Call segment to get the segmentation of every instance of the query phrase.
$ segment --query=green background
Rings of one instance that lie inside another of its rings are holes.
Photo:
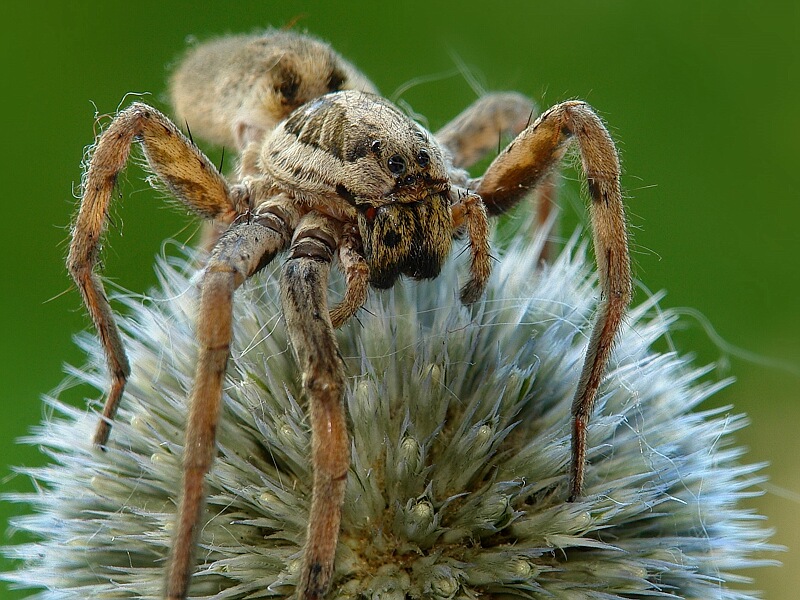
[[[667,289],[665,307],[692,307],[704,315],[725,340],[750,354],[732,352],[713,341],[697,319],[687,316],[674,340],[680,350],[696,354],[699,362],[721,361],[712,378],[734,375],[738,381],[711,401],[749,413],[754,423],[738,437],[750,450],[747,461],[770,461],[764,496],[751,502],[777,530],[774,541],[790,546],[782,568],[759,569],[752,574],[769,599],[794,598],[800,585],[800,486],[797,388],[800,383],[800,264],[798,144],[800,137],[800,3],[721,2],[617,2],[433,3],[212,2],[157,2],[81,4],[19,3],[3,10],[2,55],[3,216],[2,221],[2,384],[0,432],[4,465],[36,465],[41,459],[34,449],[14,444],[44,415],[39,396],[60,383],[63,362],[82,362],[70,336],[87,325],[77,292],[72,290],[63,263],[84,147],[93,140],[94,115],[114,112],[129,92],[150,92],[144,99],[162,107],[167,67],[181,52],[189,35],[201,38],[292,22],[327,40],[362,69],[387,95],[417,77],[451,72],[459,56],[487,90],[517,89],[545,106],[570,98],[583,98],[599,109],[621,147],[636,275],[650,290]],[[106,274],[122,287],[141,292],[155,283],[151,259],[167,236],[188,240],[195,228],[181,212],[169,208],[142,183],[140,171],[130,168],[105,254]],[[436,129],[476,97],[462,75],[416,85],[402,97]],[[29,483],[6,466],[0,472],[3,491],[29,489]],[[561,228],[567,233],[585,217],[577,202],[567,202]],[[565,198],[575,198],[579,185],[570,171]],[[20,508],[0,504],[3,522]],[[0,598],[21,598],[0,585]]]

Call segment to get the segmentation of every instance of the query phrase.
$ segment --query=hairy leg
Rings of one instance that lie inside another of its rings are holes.
[[[631,276],[626,224],[620,186],[620,166],[615,146],[603,123],[590,107],[583,102],[571,101],[557,105],[549,110],[518,136],[491,164],[484,176],[470,182],[482,198],[490,215],[502,213],[524,197],[527,192],[548,176],[563,157],[571,141],[577,141],[591,199],[590,212],[595,252],[603,295],[603,300],[590,336],[587,353],[572,406],[573,424],[570,498],[574,500],[582,494],[586,457],[586,431],[598,389],[610,357],[612,346],[631,298]]]
[[[312,434],[313,490],[306,542],[297,594],[299,600],[317,600],[324,597],[330,585],[340,525],[350,453],[343,400],[345,385],[344,365],[337,344],[327,305],[327,287],[331,261],[341,234],[338,224],[328,218],[311,213],[305,217],[296,231],[290,253],[281,278],[282,302],[289,337],[302,374],[303,387],[308,397]]]
[[[451,211],[454,230],[465,226],[470,242],[471,255],[470,270],[470,279],[465,283],[460,292],[460,298],[463,304],[468,305],[477,301],[483,293],[491,273],[489,233],[486,210],[479,196],[457,189],[453,190],[459,199],[451,205]]]
[[[350,319],[366,301],[369,284],[369,267],[362,253],[360,237],[356,225],[345,223],[339,248],[339,258],[340,264],[345,274],[347,285],[345,295],[341,302],[331,309],[330,316],[334,328],[338,328]]]
[[[169,190],[194,213],[206,218],[225,218],[232,220],[237,211],[228,185],[212,164],[163,114],[144,104],[136,103],[118,114],[98,139],[83,181],[83,194],[78,214],[72,228],[72,237],[67,263],[68,269],[80,290],[85,304],[98,332],[107,360],[112,383],[94,438],[95,444],[103,446],[107,441],[111,425],[130,370],[125,352],[100,276],[95,272],[102,236],[106,228],[109,206],[117,177],[125,166],[134,140],[141,141],[150,167]]]
[[[199,349],[194,382],[189,401],[189,413],[186,431],[183,464],[183,489],[172,546],[166,589],[167,600],[182,600],[187,596],[189,578],[192,571],[196,536],[200,525],[205,496],[204,479],[210,467],[215,451],[215,437],[224,377],[232,336],[232,305],[234,291],[249,277],[272,260],[276,254],[287,246],[297,215],[290,205],[276,205],[263,206],[252,222],[237,225],[228,230],[220,239],[204,269],[197,323],[197,334]]]

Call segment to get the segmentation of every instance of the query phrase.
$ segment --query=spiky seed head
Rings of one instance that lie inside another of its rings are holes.
[[[405,284],[374,296],[357,320],[337,333],[350,378],[346,399],[353,449],[331,599],[450,598],[754,598],[735,571],[767,563],[763,552],[774,550],[758,516],[743,510],[739,501],[753,492],[761,466],[744,464],[731,436],[747,419],[726,410],[692,410],[727,382],[705,382],[706,370],[675,354],[659,354],[651,348],[675,319],[668,311],[652,314],[657,297],[632,310],[600,394],[589,430],[589,465],[584,499],[568,504],[569,411],[598,293],[582,247],[571,243],[553,265],[540,268],[541,237],[531,245],[514,244],[496,266],[485,300],[468,310],[457,300],[458,267],[451,261],[437,281]],[[160,598],[178,491],[187,397],[194,369],[196,288],[187,266],[160,261],[161,286],[146,302],[127,300],[130,314],[122,322],[133,370],[106,453],[89,444],[97,415],[70,407],[55,395],[46,398],[54,413],[26,441],[40,446],[53,462],[43,469],[21,469],[36,482],[36,492],[10,496],[31,506],[31,515],[16,518],[14,525],[37,539],[5,548],[5,554],[21,559],[19,569],[3,576],[20,587],[39,588],[39,599]],[[297,580],[311,493],[310,434],[298,375],[280,316],[276,275],[267,272],[236,292],[235,342],[226,379],[216,461],[207,479],[208,501],[191,595],[223,599],[290,596]],[[105,390],[104,360],[92,335],[77,338],[88,357],[85,367],[69,370],[72,380]]]

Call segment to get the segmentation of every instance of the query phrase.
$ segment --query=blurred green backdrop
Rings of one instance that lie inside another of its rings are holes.
[[[752,574],[769,599],[795,598],[800,582],[800,489],[797,391],[800,367],[800,265],[798,141],[800,137],[800,4],[733,1],[648,3],[629,1],[534,2],[438,5],[432,2],[218,2],[199,7],[193,2],[143,2],[134,3],[17,3],[3,11],[2,144],[4,197],[2,327],[2,462],[7,465],[36,465],[42,460],[34,449],[15,444],[44,415],[39,396],[60,383],[63,362],[82,362],[70,336],[87,325],[77,292],[71,289],[63,264],[84,146],[93,141],[94,112],[113,113],[128,93],[147,92],[146,100],[162,107],[168,66],[181,52],[189,35],[201,38],[292,22],[329,41],[363,70],[388,95],[414,78],[451,72],[458,56],[487,90],[517,89],[545,106],[570,98],[587,99],[605,117],[622,152],[637,277],[651,290],[668,289],[664,306],[696,308],[726,341],[754,355],[747,361],[712,341],[697,319],[687,317],[675,340],[680,350],[696,354],[700,363],[721,362],[713,377],[735,376],[739,380],[712,401],[749,413],[754,423],[739,438],[751,448],[747,461],[770,461],[764,496],[751,502],[777,530],[774,541],[790,546],[782,568],[759,569]],[[106,274],[121,286],[142,292],[155,283],[151,262],[166,237],[188,240],[194,230],[184,214],[167,208],[142,182],[139,170],[129,169],[106,252]],[[418,85],[401,96],[436,129],[476,97],[463,76],[457,75]],[[4,466],[0,475],[3,491],[29,489],[29,482]],[[567,202],[561,229],[567,233],[585,217],[577,202]],[[4,522],[20,508],[3,504],[0,513]],[[575,197],[578,185],[571,173],[565,197]],[[0,584],[0,598],[23,597]]]

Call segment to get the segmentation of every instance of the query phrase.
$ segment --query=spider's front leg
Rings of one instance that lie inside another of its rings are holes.
[[[289,256],[281,276],[281,294],[288,335],[302,374],[302,384],[309,401],[309,410],[312,432],[313,492],[305,547],[297,595],[299,600],[314,600],[323,598],[328,590],[333,572],[334,556],[338,538],[350,453],[343,400],[345,385],[345,372],[328,309],[327,291],[331,260],[341,238],[341,224],[315,213],[310,213],[304,217],[295,233]]]
[[[293,229],[300,217],[293,202],[286,199],[277,199],[261,205],[256,209],[249,222],[232,226],[218,241],[203,272],[197,322],[197,335],[199,350],[194,382],[190,397],[183,463],[183,491],[177,517],[177,527],[172,539],[172,549],[166,587],[168,600],[182,600],[187,596],[189,576],[193,568],[194,545],[204,503],[204,479],[213,459],[223,380],[232,338],[232,304],[234,291],[248,278],[271,261],[277,253],[287,246]]]
[[[453,166],[462,169],[469,168],[489,153],[498,148],[499,141],[506,136],[516,136],[526,129],[538,114],[538,109],[532,101],[523,95],[515,92],[494,92],[482,96],[435,134],[438,141],[450,152]],[[535,221],[536,227],[543,227],[549,220],[557,202],[559,175],[557,170],[553,170],[537,184],[535,190],[535,202],[536,206]],[[548,238],[542,249],[542,258],[548,261],[554,257],[555,246]]]
[[[136,140],[141,142],[150,168],[175,196],[197,215],[230,223],[238,212],[236,196],[214,166],[178,129],[167,117],[148,105],[136,103],[118,114],[97,141],[83,182],[80,208],[73,226],[67,266],[78,287],[99,335],[105,353],[112,382],[94,438],[94,444],[102,446],[106,445],[112,421],[130,371],[124,347],[99,275],[95,272],[113,190],[119,174],[126,165],[132,144]]]
[[[595,251],[603,297],[590,338],[587,352],[572,407],[573,418],[570,499],[575,500],[581,495],[584,481],[588,424],[597,392],[608,363],[614,341],[631,298],[631,275],[626,223],[620,185],[620,166],[615,146],[601,120],[587,104],[575,100],[554,106],[518,136],[492,163],[483,177],[470,182],[470,188],[476,190],[483,200],[490,215],[496,215],[510,208],[549,174],[565,154],[570,141],[577,140],[591,198],[590,209]]]
[[[453,166],[460,168],[468,168],[480,160],[491,151],[496,151],[499,138],[509,135],[515,136],[525,129],[539,112],[533,102],[522,94],[514,92],[492,92],[479,98],[435,134],[436,139],[450,151]]]

